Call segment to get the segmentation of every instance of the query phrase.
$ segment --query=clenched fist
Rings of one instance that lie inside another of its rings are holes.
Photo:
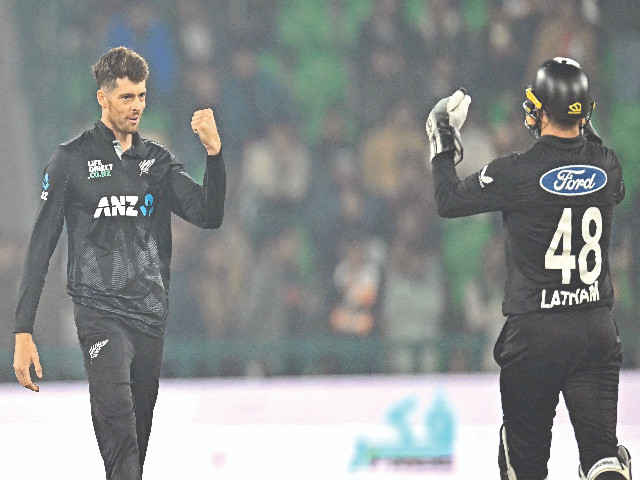
[[[191,126],[194,133],[198,135],[204,147],[206,148],[208,155],[216,155],[220,152],[221,146],[221,142],[212,109],[205,109],[194,112],[191,122]]]

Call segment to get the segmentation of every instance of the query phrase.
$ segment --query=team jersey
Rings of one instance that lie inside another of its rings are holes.
[[[54,251],[65,222],[68,239],[67,291],[76,303],[114,314],[136,328],[150,335],[161,336],[165,329],[168,310],[169,272],[171,254],[171,212],[202,228],[219,228],[223,219],[226,182],[224,162],[221,154],[207,157],[203,186],[193,180],[165,147],[134,134],[132,147],[124,153],[110,128],[98,121],[95,127],[57,148],[45,170],[40,201],[23,271],[15,319],[15,332],[31,333],[50,258]]]
[[[503,312],[505,316],[537,312],[569,311],[613,304],[614,294],[610,276],[608,256],[614,207],[624,198],[624,186],[620,164],[614,152],[581,136],[569,139],[545,135],[526,153],[516,153],[493,160],[480,171],[462,180],[457,177],[452,154],[442,154],[432,161],[438,211],[443,217],[460,217],[485,212],[502,211],[505,234],[506,279]]]

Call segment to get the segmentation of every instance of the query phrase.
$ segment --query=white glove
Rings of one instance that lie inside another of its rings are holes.
[[[427,120],[426,129],[430,143],[430,160],[441,153],[451,151],[455,152],[454,159],[456,163],[462,160],[463,152],[459,131],[466,119],[471,98],[462,87],[449,97],[441,99],[432,109]]]
[[[466,119],[468,112],[469,106],[471,102],[471,98],[464,89],[459,89],[449,97],[447,102],[446,109],[449,115],[449,124],[456,129],[460,130]]]

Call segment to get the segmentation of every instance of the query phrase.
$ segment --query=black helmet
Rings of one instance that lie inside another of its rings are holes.
[[[569,125],[578,119],[585,118],[589,121],[594,104],[589,91],[589,85],[587,77],[578,62],[569,58],[557,57],[543,63],[537,71],[533,84],[526,89],[526,99],[523,105],[526,114],[537,120],[537,110],[544,109],[554,121],[562,124]],[[539,128],[537,123],[530,128]]]

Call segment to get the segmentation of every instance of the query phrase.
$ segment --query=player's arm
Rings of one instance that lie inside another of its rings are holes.
[[[454,94],[439,101],[430,112],[426,126],[430,147],[430,160],[435,190],[435,197],[439,215],[448,218],[466,216],[486,212],[499,210],[504,202],[504,196],[498,192],[499,187],[488,188],[493,181],[490,172],[497,172],[497,160],[491,163],[480,171],[461,180],[456,173],[455,164],[462,160],[463,153],[460,130],[466,118],[471,99],[464,89],[459,89]]]
[[[611,162],[614,166],[610,174],[611,178],[612,194],[617,205],[625,198],[626,192],[623,176],[622,168],[617,156],[611,149],[607,149],[605,150],[607,157],[611,157]]]
[[[42,369],[39,361],[37,349],[32,339],[32,335],[36,312],[44,284],[51,256],[56,248],[64,223],[64,212],[68,175],[62,150],[59,147],[46,169],[41,196],[31,237],[28,247],[21,280],[15,318],[14,330],[15,336],[14,367],[16,377],[24,387],[36,391],[40,390],[31,380],[29,370],[33,363],[38,377],[42,378]]]
[[[226,172],[221,147],[221,142],[213,114],[210,108],[193,113],[191,125],[193,130],[199,137],[207,152],[206,166],[202,186],[193,180],[184,170],[182,165],[172,160],[171,175],[172,210],[178,215],[187,221],[203,228],[214,229],[221,226],[224,214],[224,204],[226,192]]]
[[[461,180],[456,173],[454,163],[451,155],[447,156],[443,155],[433,160],[432,171],[436,204],[439,215],[445,218],[454,218],[507,209],[511,206],[515,206],[517,191],[511,190],[509,185],[513,183],[510,179],[511,165],[515,154],[495,159],[478,171]]]

